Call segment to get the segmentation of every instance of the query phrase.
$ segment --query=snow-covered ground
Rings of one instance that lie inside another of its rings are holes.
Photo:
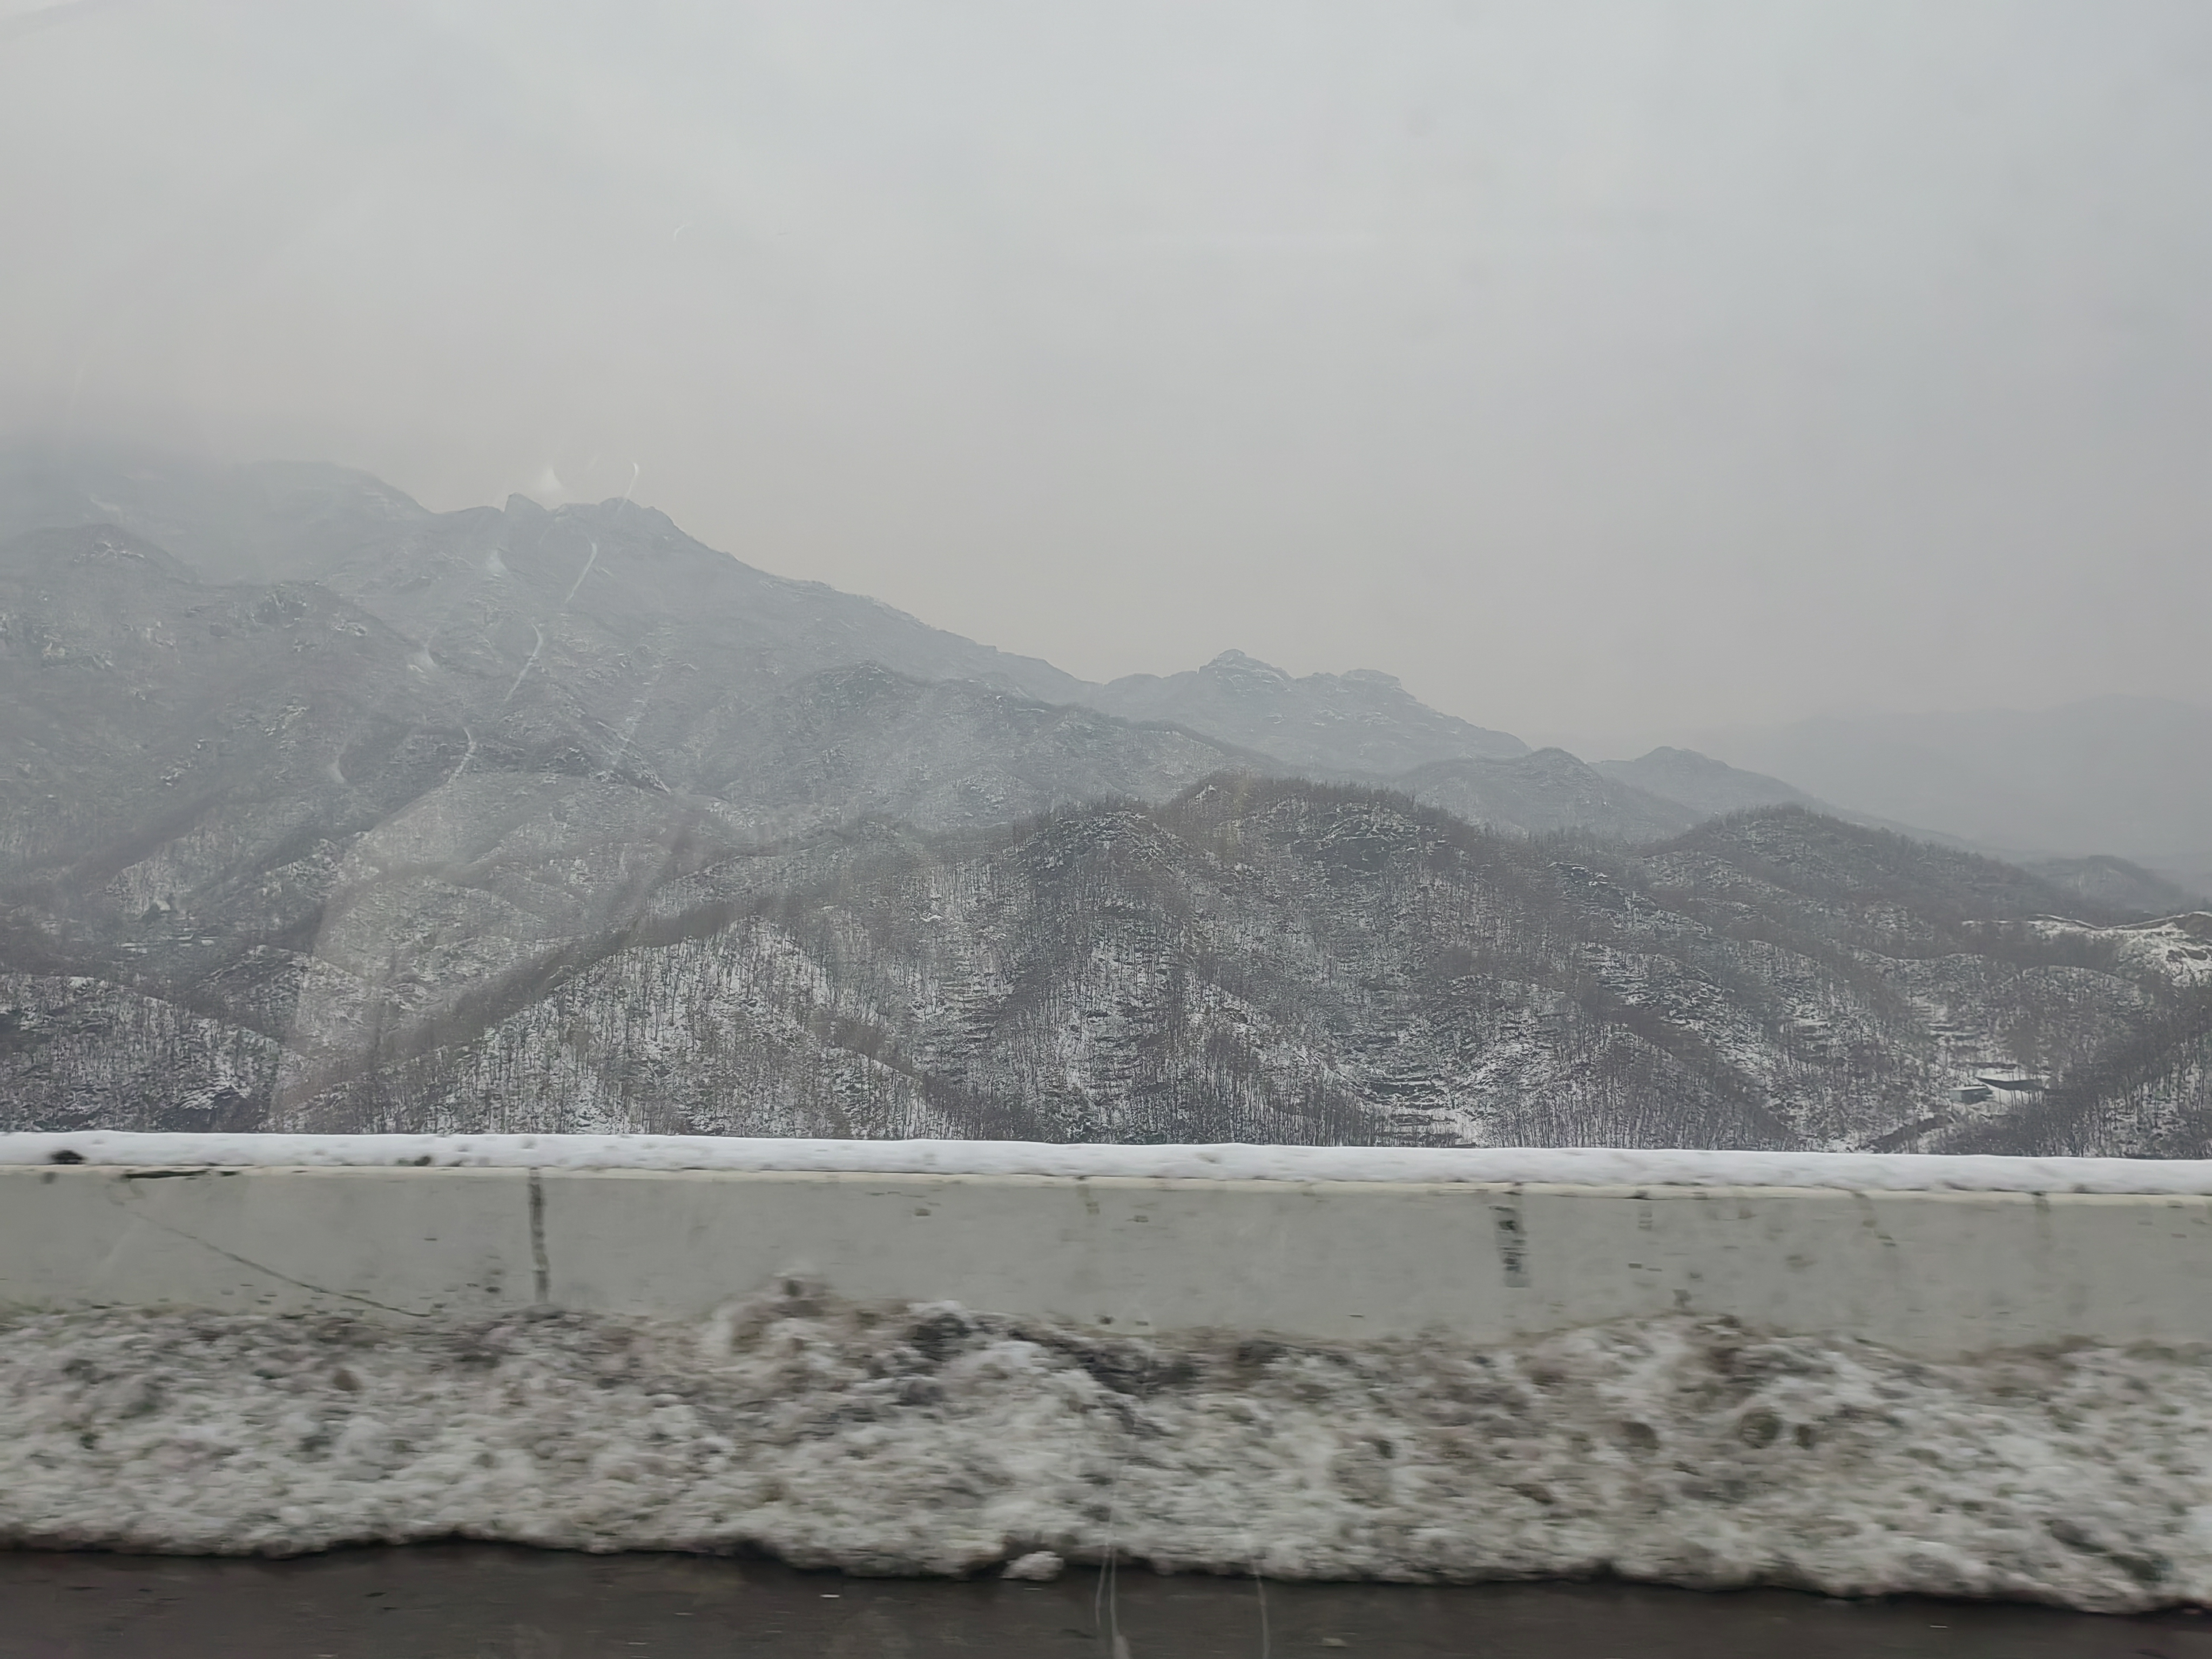
[[[1096,1145],[974,1140],[860,1140],[637,1135],[238,1135],[91,1132],[0,1134],[0,1164],[79,1164],[128,1167],[532,1167],[549,1169],[702,1170],[1240,1180],[1510,1183],[1606,1186],[1781,1187],[1876,1191],[1928,1190],[2212,1194],[2212,1161],[1572,1148],[1400,1148],[1247,1145]]]
[[[766,1550],[793,1562],[883,1574],[1050,1570],[1036,1553],[1285,1577],[1449,1580],[1604,1571],[1656,1582],[2018,1596],[2111,1610],[2212,1598],[2212,1355],[2087,1348],[1927,1365],[1852,1341],[1757,1336],[1726,1324],[1669,1321],[1601,1328],[1484,1351],[1438,1341],[1334,1347],[1245,1342],[1172,1349],[970,1315],[951,1306],[852,1308],[800,1285],[690,1326],[564,1315],[469,1326],[137,1312],[16,1317],[0,1323],[0,1545],[264,1553],[457,1535],[586,1549]]]
[[[2129,965],[2167,976],[2184,987],[2212,981],[2212,913],[2197,912],[2140,923],[2099,927],[2051,917],[2033,923],[2035,932],[2047,938],[2080,938],[2110,942]]]

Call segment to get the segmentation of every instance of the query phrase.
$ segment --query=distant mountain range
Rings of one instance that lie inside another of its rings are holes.
[[[1232,652],[1190,673],[1090,684],[860,599],[751,569],[632,503],[430,513],[372,478],[325,466],[199,467],[171,459],[19,445],[0,457],[0,1127],[629,1127],[758,1133],[1780,1146],[2191,1146],[2206,1131],[2207,940],[2167,883],[2117,858],[2074,858],[2028,872],[1831,817],[1793,786],[1679,749],[1595,767],[1429,709],[1382,673],[1293,677]]]
[[[107,526],[172,558],[171,574],[213,585],[310,583],[411,646],[416,686],[475,732],[537,751],[573,750],[571,766],[636,773],[646,784],[711,796],[746,830],[774,835],[879,811],[934,830],[994,821],[1107,793],[1158,800],[1221,766],[1397,787],[1475,822],[1527,834],[1569,829],[1645,840],[1679,832],[1711,810],[1658,797],[1647,787],[1428,708],[1379,672],[1296,678],[1233,651],[1187,673],[1088,684],[1041,661],[982,647],[869,599],[768,574],[690,539],[659,513],[622,501],[547,510],[518,496],[504,507],[434,514],[377,480],[332,466],[287,464],[210,469],[173,459],[22,446],[0,452],[0,536]],[[1739,793],[1759,798],[1771,781],[1750,779]]]
[[[2212,708],[2165,700],[2110,696],[2037,711],[2008,710],[1824,717],[1769,730],[1711,733],[1705,745],[1737,763],[1787,776],[1817,795],[1866,813],[1960,838],[2008,857],[2033,860],[2118,854],[2196,895],[2212,893]]]

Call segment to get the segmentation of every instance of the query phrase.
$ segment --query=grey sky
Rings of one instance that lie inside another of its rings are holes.
[[[878,595],[937,623],[1095,678],[1188,666],[1231,645],[1297,670],[1385,667],[1440,708],[1529,736],[1627,741],[1837,708],[2037,704],[2112,690],[2202,700],[2212,567],[2212,9],[2197,0],[1456,4],[860,3],[732,5],[92,0],[46,9],[0,0],[0,427],[127,431],[232,454],[326,457],[370,468],[434,505],[636,494],[751,562]]]

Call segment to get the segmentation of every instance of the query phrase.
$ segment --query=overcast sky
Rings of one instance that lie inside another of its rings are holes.
[[[636,494],[704,539],[766,568],[878,595],[930,621],[1097,678],[1190,666],[1233,646],[1298,671],[1385,668],[1431,702],[1483,723],[1599,750],[1833,708],[2037,705],[2110,690],[2203,700],[2212,584],[2212,7],[2201,0],[1734,0],[1493,4],[800,0],[784,5],[304,0],[0,0],[0,428],[127,432],[233,455],[328,458],[370,469],[436,507]]]

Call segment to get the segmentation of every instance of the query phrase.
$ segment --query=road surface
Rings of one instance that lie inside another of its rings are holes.
[[[1449,1655],[1492,1659],[1719,1659],[1736,1655],[1807,1659],[2212,1659],[2212,1618],[2179,1613],[2125,1620],[2028,1607],[1909,1601],[1854,1603],[1778,1591],[1711,1595],[1608,1583],[1425,1588],[1364,1585],[1266,1585],[1243,1581],[1119,1573],[1109,1607],[1095,1571],[1072,1571],[1051,1584],[852,1579],[754,1562],[650,1555],[598,1557],[453,1544],[352,1551],[284,1562],[0,1552],[0,1654],[9,1659],[867,1659],[989,1655],[1115,1659],[1116,1632],[1130,1659],[1395,1659]]]

